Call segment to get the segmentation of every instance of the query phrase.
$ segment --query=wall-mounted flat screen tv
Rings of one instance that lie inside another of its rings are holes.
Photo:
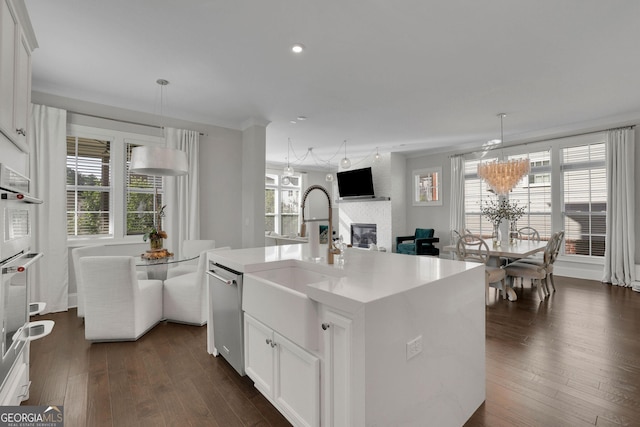
[[[371,167],[366,168],[337,172],[337,178],[339,194],[339,198],[371,198],[375,197],[373,184]]]

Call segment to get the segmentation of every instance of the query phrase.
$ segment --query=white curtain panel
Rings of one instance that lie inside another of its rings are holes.
[[[464,184],[464,160],[462,156],[455,156],[451,158],[451,190],[450,223],[450,231],[454,230],[461,232],[465,229]],[[452,245],[455,242],[453,236],[450,236]]]
[[[168,235],[167,248],[175,254],[174,259],[180,259],[181,241],[200,239],[200,207],[198,167],[199,159],[199,132],[172,128],[165,128],[165,134],[167,147],[181,150],[187,152],[188,168],[188,175],[176,177],[164,177],[166,213],[165,224],[165,229]]]
[[[602,281],[608,283],[621,286],[631,286],[635,278],[635,239],[634,216],[635,203],[634,168],[634,129],[615,129],[607,132],[606,141],[607,185],[607,203],[604,274]]]
[[[66,122],[67,114],[65,110],[33,104],[31,110],[28,138],[30,149],[30,177],[34,189],[31,193],[43,200],[43,204],[34,206],[35,220],[33,224],[34,250],[45,254],[38,263],[30,280],[30,302],[38,301],[47,303],[45,312],[67,311],[68,307],[68,262],[66,208]]]

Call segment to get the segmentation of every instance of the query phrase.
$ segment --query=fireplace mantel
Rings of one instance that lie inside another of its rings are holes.
[[[372,198],[361,198],[347,199],[343,199],[335,200],[336,205],[337,204],[342,203],[365,202],[388,201],[390,201],[390,197],[374,197]]]

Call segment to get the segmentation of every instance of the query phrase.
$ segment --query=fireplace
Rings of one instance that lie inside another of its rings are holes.
[[[377,244],[377,228],[376,224],[352,223],[350,229],[351,227],[351,243],[353,247],[369,248],[370,244]]]

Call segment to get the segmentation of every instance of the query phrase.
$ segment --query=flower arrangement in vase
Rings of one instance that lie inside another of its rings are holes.
[[[518,206],[517,202],[510,203],[507,199],[502,199],[500,200],[491,200],[485,203],[481,208],[481,214],[487,218],[493,225],[493,231],[492,238],[494,246],[498,246],[501,239],[499,227],[502,220],[505,219],[511,222],[510,242],[513,243],[513,232],[516,222],[525,214],[525,207]]]
[[[157,225],[143,235],[143,241],[150,240],[150,249],[153,251],[157,251],[163,249],[163,239],[166,239],[168,237],[166,232],[161,230],[161,219],[165,216],[165,212],[166,204],[156,213],[155,224]]]

